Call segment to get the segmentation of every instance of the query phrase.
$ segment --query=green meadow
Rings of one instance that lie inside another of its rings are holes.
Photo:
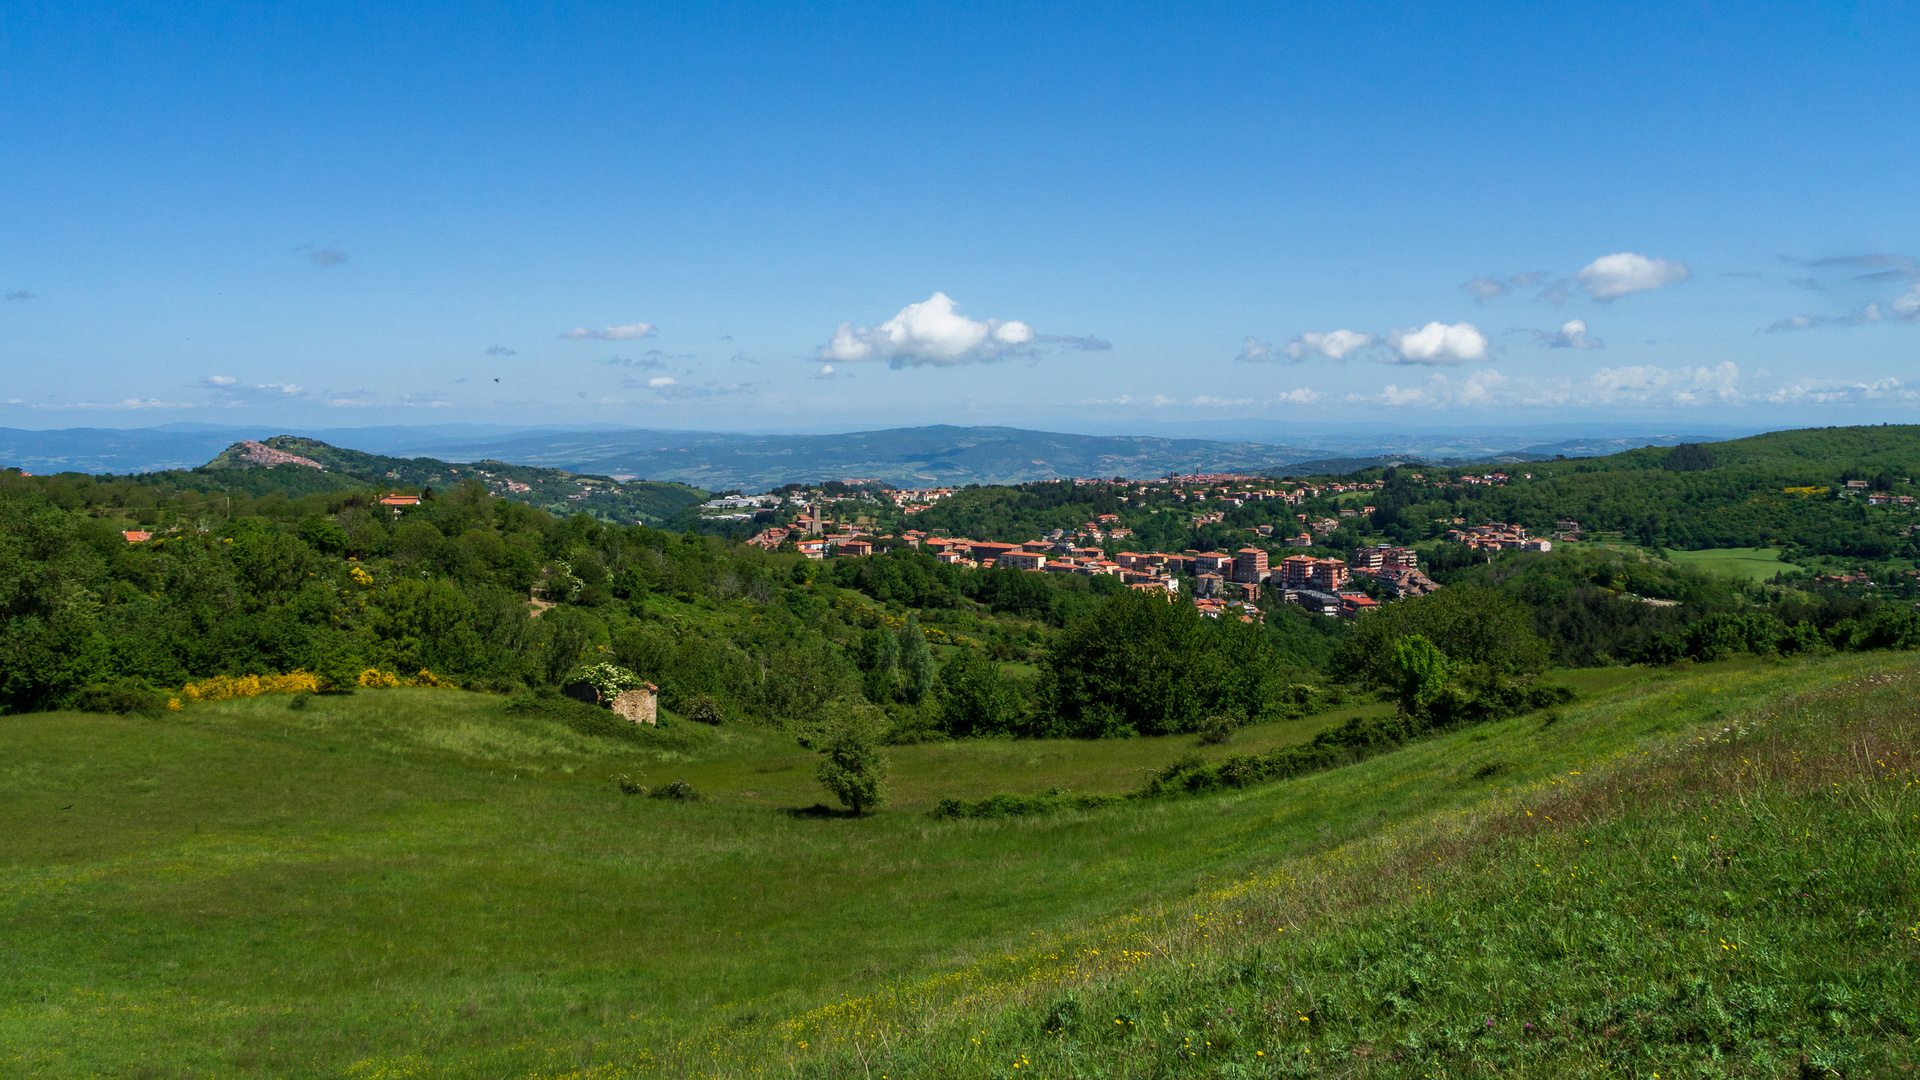
[[[1731,577],[1741,577],[1757,580],[1769,580],[1789,566],[1780,562],[1778,548],[1753,548],[1749,547],[1700,550],[1694,551],[1675,550],[1667,553],[1668,559],[1678,565]]]
[[[622,738],[584,734],[549,716],[513,714],[497,696],[433,690],[362,691],[291,710],[285,697],[196,705],[158,719],[47,712],[0,718],[0,1073],[25,1076],[497,1077],[501,1076],[1830,1075],[1900,1075],[1915,1066],[1920,947],[1911,654],[1563,672],[1583,695],[1571,706],[1441,735],[1340,769],[1214,796],[1146,801],[1052,817],[947,821],[924,813],[941,798],[1039,790],[1126,791],[1176,756],[1271,750],[1380,705],[1241,731],[1227,747],[1197,747],[1192,736],[1095,742],[981,740],[892,747],[894,801],[864,819],[825,810],[808,751],[767,730],[687,724]],[[621,776],[650,786],[687,779],[703,797],[693,803],[620,794]]]

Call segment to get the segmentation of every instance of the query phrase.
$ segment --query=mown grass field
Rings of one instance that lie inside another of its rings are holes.
[[[1672,550],[1667,553],[1669,560],[1678,565],[1730,577],[1741,577],[1757,580],[1770,580],[1777,574],[1792,567],[1781,562],[1778,548],[1727,548],[1695,551]]]
[[[1842,716],[1911,701],[1912,657],[1874,656],[1571,673],[1588,696],[1562,710],[1454,733],[1346,768],[1231,794],[1032,819],[940,822],[919,812],[940,798],[1051,786],[1125,791],[1150,767],[1192,750],[1192,738],[1079,744],[984,742],[895,748],[897,805],[864,820],[812,813],[811,757],[766,731],[672,727],[651,746],[579,735],[545,718],[509,715],[495,699],[440,690],[364,692],[295,712],[273,697],[196,707],[160,720],[57,714],[5,717],[0,795],[0,1072],[29,1076],[236,1076],[1019,1075],[1274,1075],[1431,1070],[1415,1052],[1485,1012],[1497,1030],[1561,1014],[1512,1004],[1528,986],[1591,1002],[1703,980],[1692,1001],[1722,979],[1690,919],[1708,917],[1715,942],[1732,920],[1762,918],[1699,884],[1723,856],[1717,819],[1708,837],[1674,834],[1673,788],[1622,786],[1736,745],[1709,740],[1758,716]],[[1816,968],[1855,996],[1831,1009],[1859,1062],[1889,1062],[1887,1022],[1915,1025],[1912,995],[1886,989],[1888,955],[1911,967],[1920,939],[1907,804],[1831,802],[1826,817],[1793,817],[1797,787],[1782,780],[1770,814],[1808,826],[1799,849],[1774,832],[1744,836],[1737,858],[1775,849],[1830,866],[1798,938],[1780,939],[1767,964]],[[712,798],[688,804],[618,795],[609,776],[688,779]],[[1687,860],[1662,881],[1583,851],[1594,843]],[[1304,738],[1338,716],[1244,732],[1220,753],[1263,749]],[[1507,1068],[1592,1067],[1592,1035],[1531,1059],[1508,1052]],[[1433,1075],[1492,1075],[1491,1066],[1448,1048]],[[1643,790],[1609,815],[1560,803]],[[1875,917],[1861,921],[1850,907],[1876,887]],[[1584,813],[1614,832],[1566,832]]]

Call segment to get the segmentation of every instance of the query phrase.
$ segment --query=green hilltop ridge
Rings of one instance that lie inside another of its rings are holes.
[[[660,524],[707,499],[708,492],[679,483],[631,480],[488,460],[470,463],[454,463],[426,457],[402,458],[366,453],[299,436],[279,435],[257,442],[236,442],[193,473],[241,473],[235,486],[257,495],[279,490],[289,495],[370,489],[413,493],[427,490],[444,491],[465,484],[479,484],[491,494],[559,513],[582,513],[611,522]],[[177,477],[177,473],[145,474],[159,478]]]

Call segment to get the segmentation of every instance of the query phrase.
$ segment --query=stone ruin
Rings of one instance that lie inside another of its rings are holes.
[[[622,691],[609,700],[604,700],[598,689],[592,684],[584,681],[575,681],[564,686],[562,692],[570,697],[588,704],[606,707],[631,723],[657,726],[657,686],[644,682],[638,687]]]
[[[624,691],[615,696],[609,706],[614,712],[632,723],[638,724],[657,725],[657,687],[653,684],[645,683],[638,687]]]

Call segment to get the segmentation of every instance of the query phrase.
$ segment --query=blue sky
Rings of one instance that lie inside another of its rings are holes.
[[[553,422],[764,430],[941,422],[1100,427],[1237,417],[1464,426],[1577,420],[1766,426],[1920,418],[1920,141],[1913,137],[1920,10],[1909,4],[1683,5],[914,6],[40,5],[0,5],[0,366],[0,426]]]

